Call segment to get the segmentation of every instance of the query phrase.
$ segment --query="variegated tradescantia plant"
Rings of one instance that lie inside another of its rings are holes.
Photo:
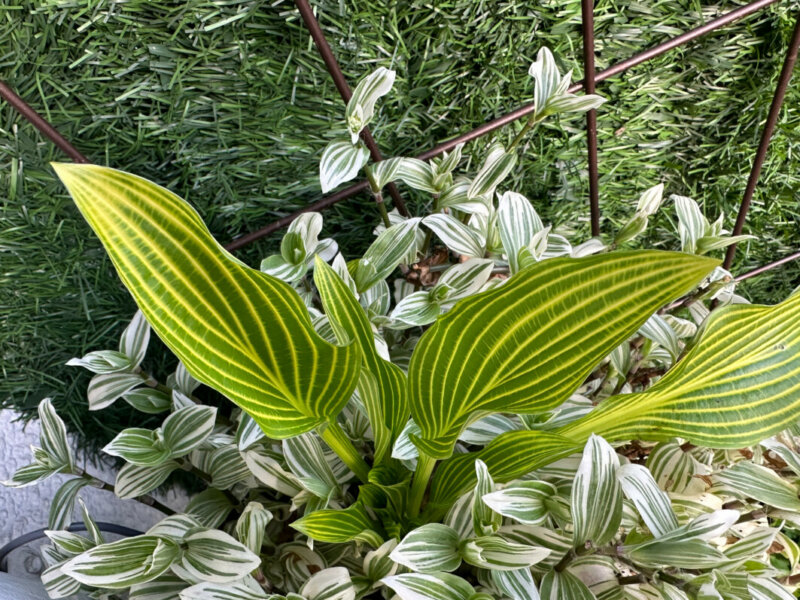
[[[601,105],[600,97],[569,95],[570,73],[562,76],[545,48],[531,67],[536,110],[508,145],[493,144],[472,178],[456,174],[463,148],[429,162],[399,157],[371,164],[358,136],[395,80],[394,72],[380,68],[360,82],[346,110],[346,134],[323,151],[320,175],[325,192],[365,171],[383,217],[374,242],[362,257],[347,261],[331,239],[321,239],[322,216],[310,212],[293,221],[277,254],[253,270],[220,248],[189,204],[152,182],[101,166],[59,164],[54,167],[141,308],[114,351],[94,352],[74,362],[96,373],[87,394],[92,409],[123,399],[142,412],[167,415],[159,429],[124,429],[105,449],[125,462],[113,487],[119,497],[145,499],[178,468],[196,473],[205,486],[182,514],[172,514],[140,536],[107,543],[84,508],[88,537],[65,531],[82,486],[102,484],[74,465],[63,425],[48,400],[42,403],[43,438],[32,462],[5,483],[22,487],[58,473],[70,475],[54,500],[43,579],[53,599],[89,589],[99,598],[120,594],[138,600],[348,600],[378,598],[406,600],[787,599],[798,582],[800,362],[800,294],[776,306],[752,306],[735,294],[732,279],[709,254],[743,238],[726,236],[722,217],[710,225],[694,200],[675,196],[681,252],[636,250],[631,243],[662,203],[662,186],[644,191],[633,215],[613,238],[577,241],[543,223],[526,197],[502,188],[528,133],[549,116],[583,112]],[[151,327],[181,361],[175,374],[163,384],[142,370]],[[409,218],[385,210],[381,190],[396,180],[428,199],[429,213]],[[200,382],[222,393],[233,403],[215,409],[193,395]]]

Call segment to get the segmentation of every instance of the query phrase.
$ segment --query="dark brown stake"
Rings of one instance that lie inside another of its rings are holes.
[[[295,0],[296,5],[307,28],[345,104],[349,101],[352,95],[351,90],[330,46],[327,41],[315,16],[308,0]],[[383,160],[382,155],[369,130],[366,126],[360,134],[368,149],[373,160],[377,162]],[[390,182],[387,187],[399,212],[405,216],[409,216],[406,206],[395,184]]]
[[[779,0],[758,0],[734,10],[702,26],[689,31],[595,74],[595,82],[600,82],[683,44],[694,40],[708,33],[775,3]],[[505,115],[483,124],[469,132],[441,143],[415,157],[424,161],[430,159],[454,148],[459,144],[469,142],[532,113],[536,109],[532,103],[520,107]],[[300,214],[309,210],[316,210],[312,207],[328,206],[357,194],[369,186],[365,181],[341,190],[332,196],[321,200],[276,222],[237,239],[234,243],[247,239],[245,243],[236,245],[237,248],[256,240],[289,223]],[[572,93],[582,90],[583,82],[577,82],[568,89]],[[279,221],[285,225],[278,225]],[[331,200],[323,205],[326,200]]]
[[[778,120],[780,111],[797,58],[800,45],[800,14],[799,12],[793,33],[783,64],[777,86],[774,93],[768,115],[760,141],[734,227],[732,235],[741,235],[764,161],[766,157],[771,137],[773,133]],[[724,269],[730,269],[736,252],[736,243],[728,247],[723,265]]]
[[[800,259],[800,251],[792,254],[771,263],[762,266],[745,273],[734,278],[734,282],[738,283],[745,280],[771,270],[789,262],[790,262]]]
[[[4,82],[0,81],[0,96],[5,100],[23,117],[27,120],[46,137],[52,141],[55,145],[76,162],[81,163],[89,163],[90,161],[68,141],[49,123],[30,106],[25,102]]]
[[[598,172],[598,151],[596,110],[592,109],[586,113],[590,204],[591,235],[596,237],[600,235],[599,181]],[[595,90],[594,37],[594,27],[593,16],[594,0],[582,0],[583,55],[584,59],[584,90],[586,94],[594,94]]]

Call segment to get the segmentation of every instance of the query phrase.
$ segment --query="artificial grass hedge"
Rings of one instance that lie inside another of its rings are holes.
[[[57,2],[26,1],[0,6],[0,69],[7,82],[93,160],[149,177],[192,201],[222,242],[265,224],[318,198],[317,160],[343,113],[342,103],[291,1],[129,0],[125,2],[68,0]],[[640,191],[663,180],[669,192],[696,197],[712,218],[725,209],[728,229],[732,226],[793,24],[789,1],[781,3],[597,86],[609,100],[598,116],[603,230],[608,233],[629,216]],[[46,164],[62,156],[6,106],[1,106],[0,145],[2,192],[0,247],[0,342],[3,376],[0,386],[1,405],[29,412],[48,394],[91,448],[105,441],[125,424],[142,424],[142,418],[123,404],[98,416],[85,410],[86,373],[63,363],[87,350],[111,347],[134,308],[100,247]],[[580,1],[475,0],[395,1],[323,0],[315,3],[320,21],[350,82],[379,64],[397,69],[398,81],[372,130],[386,156],[411,155],[529,101],[532,89],[526,68],[544,43],[581,78]],[[745,231],[760,238],[740,248],[734,273],[780,258],[798,247],[799,85],[794,85],[786,100]],[[515,187],[530,197],[544,217],[563,227],[588,232],[587,187],[583,119],[551,124],[531,139]],[[595,10],[598,70],[745,3],[733,2],[598,0]],[[365,247],[376,218],[369,200],[359,197],[325,211],[326,232],[354,255]],[[774,303],[800,282],[800,267],[796,263],[750,281],[740,289],[755,300]],[[646,244],[675,248],[673,211],[666,205],[651,224]],[[238,253],[251,264],[276,247],[277,234]],[[172,366],[158,347],[145,366],[164,375]],[[473,169],[489,138],[470,144]],[[412,207],[422,199],[402,188]]]

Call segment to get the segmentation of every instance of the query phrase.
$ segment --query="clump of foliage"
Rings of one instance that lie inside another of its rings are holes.
[[[550,52],[543,48],[530,69],[536,110],[509,144],[493,143],[474,176],[456,175],[462,149],[428,162],[399,157],[371,164],[358,136],[391,86],[395,73],[380,68],[361,81],[348,105],[343,133],[325,149],[320,167],[321,185],[328,190],[366,171],[382,222],[364,256],[347,262],[332,239],[320,239],[322,216],[310,212],[292,223],[278,255],[267,257],[257,272],[222,250],[186,201],[145,179],[101,166],[55,164],[56,171],[105,248],[141,310],[124,332],[118,350],[93,352],[73,362],[94,372],[88,395],[90,408],[98,410],[122,399],[146,414],[170,413],[157,429],[125,428],[104,450],[126,461],[113,487],[118,497],[143,499],[179,468],[194,472],[206,485],[182,514],[171,514],[143,535],[107,543],[84,509],[88,537],[64,531],[81,487],[99,483],[74,465],[63,424],[48,401],[42,401],[43,447],[34,449],[34,461],[5,483],[22,487],[58,473],[73,473],[54,501],[43,578],[53,599],[88,589],[98,598],[127,593],[130,599],[345,600],[364,598],[439,600],[792,598],[800,550],[793,538],[800,519],[797,485],[800,463],[794,427],[800,414],[800,294],[774,306],[751,305],[735,293],[731,276],[710,256],[742,238],[727,237],[722,218],[709,223],[693,199],[673,196],[681,252],[628,249],[662,204],[663,186],[646,189],[628,221],[613,238],[574,240],[544,223],[526,197],[502,187],[519,160],[520,142],[547,117],[594,110],[602,98],[567,94],[571,74],[560,75]],[[393,180],[430,195],[431,214],[407,218],[386,210],[381,189]],[[163,384],[142,369],[151,327],[181,361],[178,370]],[[234,402],[231,412],[202,404],[194,394],[201,381]]]
[[[0,4],[3,79],[90,158],[157,181],[193,203],[219,241],[226,242],[320,198],[315,169],[341,99],[292,1],[230,2],[223,0],[130,0],[115,2],[17,0]],[[83,395],[89,374],[63,366],[71,356],[110,346],[135,309],[97,239],[91,235],[47,165],[59,152],[3,102],[0,106],[0,220],[0,345],[3,354],[0,405],[34,417],[39,400],[50,395],[70,431],[79,433],[82,447],[102,448],[120,428],[136,425],[139,417],[122,403],[99,414],[87,411]],[[663,181],[670,192],[701,199],[706,215],[733,214],[738,207],[796,16],[791,2],[779,2],[602,83],[600,89],[614,101],[599,116],[602,231],[609,232],[624,223],[636,199],[630,193]],[[531,2],[527,0],[449,0],[432,11],[412,1],[313,0],[315,12],[349,81],[356,82],[367,65],[393,66],[400,76],[378,118],[380,147],[387,156],[411,156],[515,108],[527,86],[525,70],[542,44],[580,71],[581,1]],[[740,246],[733,272],[741,273],[791,253],[798,245],[800,86],[790,86],[745,229],[760,241]],[[588,230],[585,128],[577,118],[546,121],[547,143],[530,142],[537,158],[511,173],[507,187],[527,196],[545,221],[576,228],[576,239]],[[595,3],[596,61],[600,70],[732,10],[747,0],[666,0],[652,4],[605,0]],[[326,210],[325,227],[352,256],[362,253],[372,240],[362,214],[367,198],[358,197]],[[796,262],[739,285],[740,293],[755,302],[775,303],[800,283],[800,265]],[[646,233],[648,247],[669,247],[674,215],[661,210]],[[279,233],[236,254],[250,265],[278,246]],[[463,168],[482,157],[482,140],[464,147]],[[160,345],[150,348],[152,363],[173,369]],[[410,202],[427,196],[403,191]]]

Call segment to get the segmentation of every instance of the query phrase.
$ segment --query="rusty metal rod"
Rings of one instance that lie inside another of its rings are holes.
[[[352,196],[357,193],[369,189],[369,184],[366,180],[323,198],[311,204],[296,212],[281,218],[258,230],[251,232],[233,240],[225,246],[226,249],[232,251],[247,245],[290,224],[297,216],[306,212],[321,210]]]
[[[740,235],[743,229],[764,161],[765,161],[772,135],[777,124],[780,112],[798,55],[798,48],[800,48],[800,12],[798,12],[797,19],[791,40],[787,49],[778,82],[773,96],[768,115],[762,134],[733,230],[732,235]],[[735,255],[737,244],[728,247],[723,265],[724,269],[730,269]]]
[[[800,251],[792,254],[771,263],[762,266],[735,277],[733,281],[737,283],[771,270],[789,262],[800,259]]]
[[[734,10],[701,26],[636,55],[595,74],[595,82],[603,81],[630,68],[662,54],[680,45],[694,40],[708,33],[775,3],[780,0],[759,0]],[[452,149],[460,144],[471,141],[532,113],[535,108],[532,103],[520,107],[505,115],[481,125],[471,131],[441,143],[417,156],[421,160],[427,160]],[[361,182],[341,190],[332,196],[320,200],[280,220],[283,224],[288,224],[300,214],[344,200],[368,188],[367,182]],[[235,248],[248,244],[282,227],[275,222],[235,240]],[[577,82],[568,89],[572,94],[583,87],[583,82]],[[240,244],[238,242],[245,239],[248,241]]]
[[[4,82],[0,80],[0,96],[15,110],[61,150],[73,160],[79,163],[86,163],[91,162],[68,141],[48,122],[40,115],[18,95]]]
[[[295,0],[296,5],[307,28],[345,104],[351,99],[352,92],[346,79],[329,45],[308,1],[309,0]],[[372,159],[377,162],[383,160],[382,155],[368,128],[366,126],[360,134],[370,153]],[[395,184],[390,182],[386,187],[393,199],[395,205],[400,213],[405,216],[409,216],[407,208]]]
[[[593,237],[600,235],[599,179],[598,170],[597,111],[593,109],[586,113],[587,133],[587,146],[588,160],[591,233]],[[586,94],[594,94],[595,90],[594,34],[594,22],[593,18],[594,0],[582,0],[583,55],[584,61],[584,90]]]

